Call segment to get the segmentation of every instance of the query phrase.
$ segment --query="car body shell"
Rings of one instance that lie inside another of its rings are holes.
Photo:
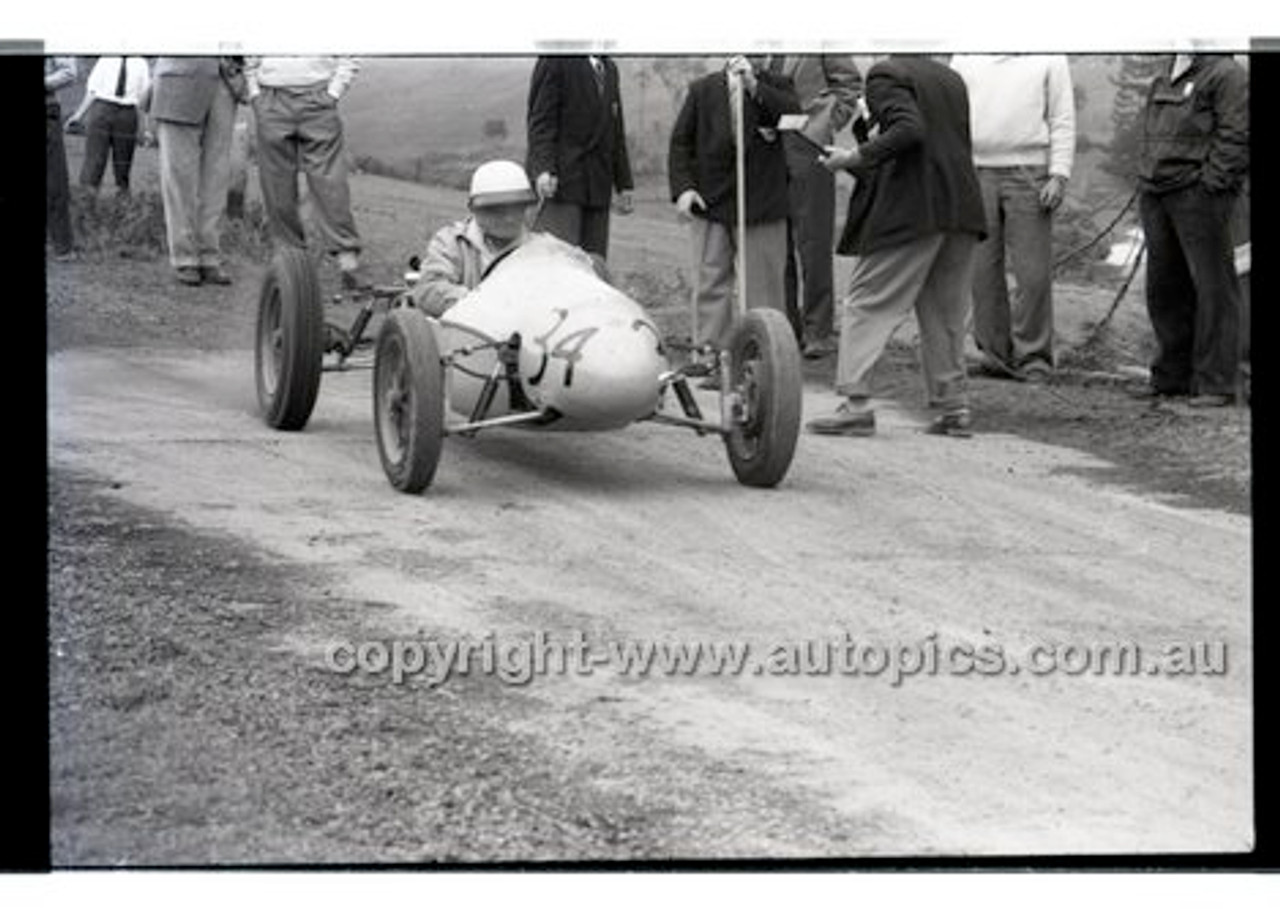
[[[441,353],[451,362],[446,374],[449,407],[462,416],[472,415],[489,376],[505,371],[499,360],[499,344],[519,335],[517,378],[495,396],[485,415],[492,418],[530,408],[555,413],[558,418],[536,426],[560,430],[601,430],[621,427],[654,414],[662,391],[662,375],[670,369],[657,326],[640,305],[600,277],[587,254],[552,237],[537,234],[496,264],[480,285],[445,312],[435,325]]]

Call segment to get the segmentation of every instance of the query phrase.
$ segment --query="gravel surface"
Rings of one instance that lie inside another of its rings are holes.
[[[61,867],[382,863],[561,863],[850,854],[883,830],[885,822],[870,815],[853,824],[752,769],[750,760],[728,761],[656,742],[641,729],[618,729],[584,708],[573,718],[573,738],[551,743],[520,727],[545,725],[545,705],[489,677],[460,678],[443,688],[339,676],[295,652],[289,642],[299,638],[379,640],[384,604],[336,598],[320,574],[271,561],[236,540],[201,532],[112,498],[111,483],[56,470],[50,475],[49,578],[52,859]],[[615,763],[600,762],[589,742],[606,745]]]

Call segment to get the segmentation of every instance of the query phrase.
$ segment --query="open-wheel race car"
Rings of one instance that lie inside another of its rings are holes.
[[[638,421],[665,423],[723,437],[734,474],[743,485],[771,488],[783,479],[791,463],[799,434],[802,388],[800,358],[789,323],[780,312],[763,308],[739,312],[732,342],[726,350],[689,349],[681,364],[673,367],[665,341],[647,311],[600,276],[586,256],[554,238],[536,235],[494,264],[481,283],[437,319],[410,304],[409,284],[352,292],[360,306],[349,329],[326,322],[316,265],[302,250],[280,249],[274,256],[262,285],[256,333],[255,375],[258,399],[266,423],[279,430],[302,430],[311,415],[324,371],[372,366],[375,437],[386,476],[396,489],[419,493],[433,480],[445,438],[508,426],[543,431],[594,431],[620,428]],[[719,413],[705,416],[690,386],[690,378],[709,374],[719,378]],[[372,363],[358,361],[374,313],[386,311],[374,342]]]

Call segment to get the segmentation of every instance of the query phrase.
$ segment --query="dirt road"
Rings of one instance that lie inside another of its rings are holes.
[[[577,768],[567,787],[627,796],[638,842],[661,814],[666,838],[641,850],[615,844],[606,857],[752,857],[1237,851],[1252,845],[1250,519],[1238,515],[1184,509],[1088,481],[1089,458],[996,433],[957,441],[923,435],[917,415],[885,410],[879,436],[868,441],[803,437],[792,471],[780,489],[760,492],[736,485],[719,441],[653,425],[576,438],[507,432],[448,442],[435,484],[422,498],[398,495],[385,483],[372,437],[368,373],[328,374],[307,432],[278,435],[261,424],[253,407],[251,354],[72,350],[48,358],[50,467],[98,478],[119,501],[160,513],[175,528],[237,540],[273,563],[300,569],[338,606],[283,635],[262,658],[325,671],[327,649],[341,642],[568,639],[579,633],[603,651],[610,641],[749,642],[771,661],[737,675],[652,673],[630,678],[604,665],[504,688],[504,708],[484,718],[534,746],[541,762]],[[1226,671],[1199,675],[1033,673],[1026,662],[1033,646],[1137,643],[1146,657],[1169,643],[1224,642]],[[999,646],[1024,671],[919,671],[895,683],[870,660],[859,674],[807,664],[791,675],[784,657],[812,641],[911,647],[904,654]],[[465,712],[469,679],[430,687],[416,678],[406,688],[423,708],[446,697]],[[258,829],[249,861],[315,855]],[[505,844],[459,857],[562,858],[515,835]],[[810,387],[805,413],[819,412],[829,400]],[[296,772],[315,755],[273,758]],[[357,689],[367,678],[360,671],[335,680]],[[85,859],[68,845],[61,860]]]

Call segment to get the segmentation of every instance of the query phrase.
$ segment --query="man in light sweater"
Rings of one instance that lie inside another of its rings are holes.
[[[1065,55],[956,55],[950,64],[963,77],[969,93],[973,150],[987,221],[987,238],[977,247],[973,285],[973,329],[975,341],[986,356],[980,371],[989,375],[1038,382],[1048,380],[1053,370],[1052,249],[1052,214],[1063,200],[1072,169],[1075,141],[1075,117],[1072,81]],[[1017,282],[1016,302],[1011,304],[1006,278],[1006,254]]]
[[[370,283],[359,263],[361,243],[352,214],[342,125],[337,106],[359,70],[356,58],[345,56],[271,56],[247,59],[245,72],[248,91],[257,126],[259,167],[262,192],[271,231],[277,241],[300,248],[307,244],[299,211],[298,172],[306,174],[310,198],[327,251],[336,254],[346,288],[364,287]]]

